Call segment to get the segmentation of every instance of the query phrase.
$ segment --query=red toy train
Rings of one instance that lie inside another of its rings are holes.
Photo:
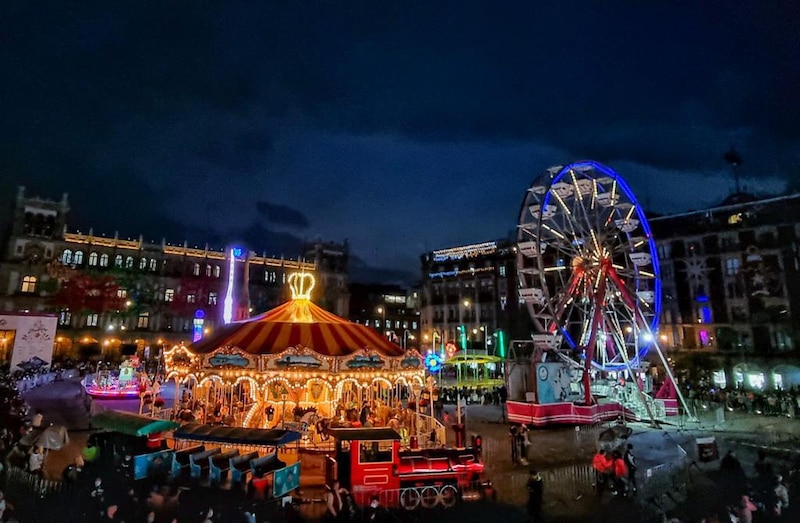
[[[495,498],[491,482],[484,479],[484,465],[481,460],[479,449],[473,448],[450,449],[446,448],[407,450],[400,450],[400,436],[396,431],[386,428],[357,428],[353,429],[329,429],[328,433],[335,439],[335,454],[327,459],[326,479],[329,487],[338,479],[340,486],[348,489],[359,506],[367,506],[373,496],[377,496],[384,507],[412,510],[417,508],[450,507],[461,501],[475,501]]]

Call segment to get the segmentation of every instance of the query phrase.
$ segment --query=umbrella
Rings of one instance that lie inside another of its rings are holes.
[[[35,440],[35,445],[50,450],[59,450],[69,443],[69,437],[66,427],[59,425],[51,425],[43,430]]]

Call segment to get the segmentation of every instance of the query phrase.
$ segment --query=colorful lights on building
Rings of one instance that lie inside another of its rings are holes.
[[[241,256],[241,248],[234,248],[230,250],[229,265],[227,288],[223,306],[223,323],[228,324],[232,321],[233,313],[233,291],[235,283],[235,264],[237,257],[237,250]]]
[[[481,243],[433,251],[433,262],[443,262],[453,260],[461,260],[465,258],[472,258],[489,255],[495,253],[498,248],[495,241]]]

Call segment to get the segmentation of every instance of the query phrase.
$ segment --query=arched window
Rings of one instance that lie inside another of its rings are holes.
[[[221,273],[221,269],[219,265],[215,265],[214,267],[213,274],[215,278],[219,278]]]
[[[140,261],[139,265],[139,269],[142,270],[146,269],[148,262],[147,258],[141,258]]]
[[[151,271],[155,272],[157,269],[157,260],[155,259],[151,259],[150,262],[149,267]]]
[[[134,264],[134,258],[129,256],[129,257],[126,258],[125,263],[125,268],[128,269],[133,268]]]
[[[123,264],[123,259],[122,255],[116,255],[115,260],[115,267],[120,268],[122,268]]]
[[[89,254],[88,261],[88,265],[91,266],[96,266],[98,263],[98,255],[96,252],[92,252]]]
[[[212,273],[212,269],[211,265],[206,265],[206,269],[205,271],[206,277],[211,277]]]
[[[73,260],[73,264],[77,265],[81,265],[83,263],[83,259],[84,255],[82,251],[77,251],[74,253]]]
[[[107,267],[109,262],[109,258],[108,254],[103,253],[100,257],[100,267]]]
[[[194,265],[193,271],[193,275],[198,276],[199,276],[200,272],[200,264],[196,263]]]
[[[61,262],[66,265],[71,264],[72,262],[72,251],[68,249],[67,249],[63,251],[61,258]]]
[[[26,293],[32,293],[36,292],[37,277],[28,275],[23,277],[22,282],[21,292]]]

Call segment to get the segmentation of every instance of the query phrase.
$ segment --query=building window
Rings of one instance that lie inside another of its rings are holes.
[[[98,255],[96,252],[92,252],[89,254],[88,261],[88,265],[91,266],[96,266],[98,263]]]
[[[194,294],[188,294],[186,299],[187,303],[196,303],[196,295]]]
[[[115,258],[115,267],[120,268],[122,268],[123,264],[123,259],[122,255],[117,255]]]
[[[37,277],[28,275],[30,276],[24,276],[22,280],[21,292],[26,293],[32,293],[36,292]]]
[[[72,263],[72,251],[68,249],[63,251],[61,258],[61,262],[66,265],[68,265]]]
[[[154,272],[157,270],[157,260],[155,259],[151,259],[149,265],[150,270]]]
[[[83,259],[84,255],[82,251],[77,251],[74,253],[73,260],[73,264],[77,265],[81,265],[83,263]]]
[[[125,263],[125,267],[126,269],[130,269],[133,268],[134,264],[134,258],[129,256],[129,257],[126,258]]]
[[[139,269],[142,270],[146,269],[148,262],[147,258],[141,258],[139,265]]]
[[[219,278],[221,273],[221,269],[219,265],[215,265],[213,271],[213,275],[215,278]]]
[[[208,300],[208,304],[211,305],[217,305],[217,293],[215,292],[210,292],[209,295]]]
[[[119,288],[118,290],[117,288],[117,297],[120,298],[127,298],[127,289],[123,288]]]
[[[59,326],[69,326],[71,323],[71,313],[67,310],[62,310],[59,314]]]
[[[193,275],[195,276],[199,276],[200,274],[200,264],[195,263],[193,269]]]
[[[500,277],[506,277],[506,267],[503,265],[502,264],[499,268],[499,273]]]
[[[735,276],[738,272],[740,267],[741,261],[739,258],[727,258],[725,261],[726,275],[731,276]]]
[[[109,256],[105,253],[100,256],[99,263],[100,267],[107,267],[109,262]]]
[[[149,314],[148,312],[144,312],[140,314],[139,314],[137,322],[137,328],[140,329],[147,329],[149,326]]]
[[[174,298],[174,289],[166,289],[164,297],[164,301],[167,302],[173,302]]]
[[[211,265],[206,265],[205,273],[206,277],[211,277],[212,275],[212,269]]]
[[[89,327],[97,327],[99,314],[95,313],[92,313],[87,315],[86,320],[86,326]]]

